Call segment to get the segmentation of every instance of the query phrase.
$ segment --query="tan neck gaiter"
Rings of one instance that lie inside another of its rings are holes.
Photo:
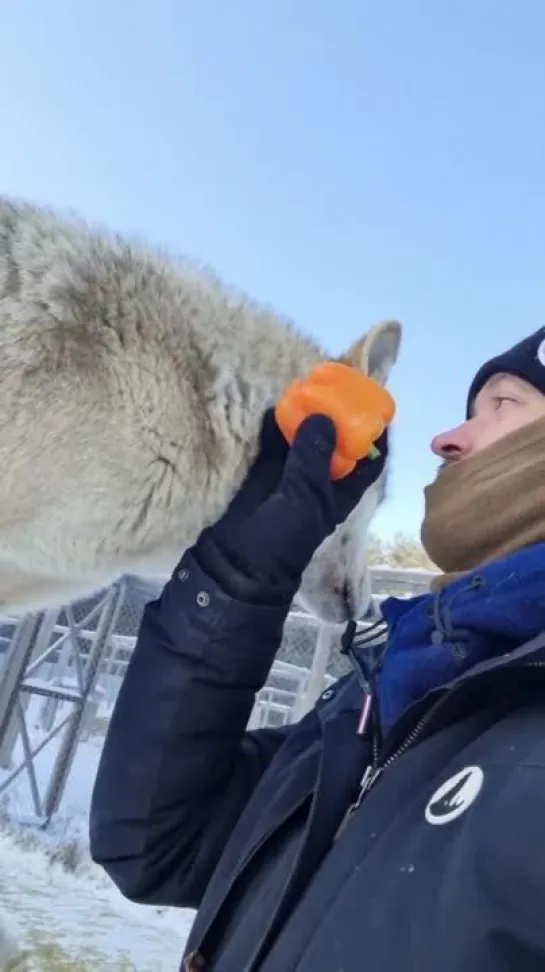
[[[545,541],[545,416],[512,432],[475,455],[445,467],[425,490],[425,514],[421,531],[422,544],[431,559],[444,574],[433,582],[434,589],[444,586],[457,576],[537,542]]]

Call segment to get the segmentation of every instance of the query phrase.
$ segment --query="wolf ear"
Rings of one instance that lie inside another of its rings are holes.
[[[388,378],[391,370],[397,360],[401,339],[402,329],[400,324],[396,321],[387,321],[377,325],[363,337],[356,342],[339,360],[360,370],[384,385]]]

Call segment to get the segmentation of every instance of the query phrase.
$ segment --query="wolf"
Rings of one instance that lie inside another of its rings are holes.
[[[12,615],[63,604],[105,587],[125,573],[164,578],[175,566],[182,552],[224,510],[255,458],[263,414],[292,382],[329,357],[320,346],[297,330],[293,323],[223,284],[208,268],[87,224],[76,215],[65,215],[38,204],[0,196],[0,609]],[[298,601],[306,610],[333,624],[365,610],[369,600],[365,542],[369,523],[384,495],[384,474],[344,524],[322,545],[304,575]],[[395,320],[374,326],[339,358],[385,383],[398,356],[402,326]]]

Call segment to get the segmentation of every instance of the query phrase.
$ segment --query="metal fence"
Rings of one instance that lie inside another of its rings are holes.
[[[0,771],[0,796],[9,790],[25,771],[28,775],[35,820],[46,826],[59,808],[79,745],[89,739],[103,737],[134,645],[144,605],[159,594],[160,585],[134,577],[125,577],[108,589],[88,599],[57,609],[30,614],[21,619],[0,617]],[[300,611],[293,610],[287,619],[283,640],[265,687],[258,693],[248,726],[280,725],[296,721],[310,709],[324,688],[347,670],[344,660],[338,650],[340,629],[327,626]],[[387,594],[408,595],[428,590],[431,572],[385,568],[372,568],[374,594],[372,616],[379,617],[380,599]],[[55,752],[45,785],[39,786],[35,759],[48,747]],[[34,730],[29,729],[29,710],[32,705]]]

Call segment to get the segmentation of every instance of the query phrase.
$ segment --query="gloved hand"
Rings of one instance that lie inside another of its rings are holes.
[[[335,425],[324,415],[312,415],[303,422],[290,449],[276,423],[273,410],[265,412],[258,455],[244,482],[223,516],[212,526],[203,531],[193,551],[201,566],[231,597],[256,603],[290,604],[300,585],[302,574],[318,547],[353,510],[365,492],[377,479],[383,470],[387,453],[387,431],[376,443],[382,455],[372,460],[363,458],[349,476],[335,481],[330,480],[330,464],[336,441]]]

